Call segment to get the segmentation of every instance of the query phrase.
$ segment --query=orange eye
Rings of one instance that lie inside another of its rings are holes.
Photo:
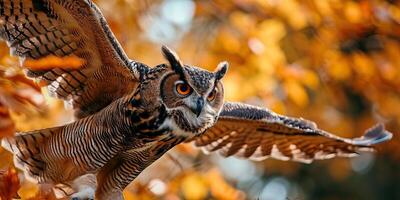
[[[217,91],[216,93],[216,89],[215,89],[208,95],[207,100],[209,101],[213,101],[215,99]]]
[[[188,84],[184,83],[179,83],[177,84],[176,85],[176,89],[177,93],[183,96],[186,96],[190,94],[192,90],[190,86]]]

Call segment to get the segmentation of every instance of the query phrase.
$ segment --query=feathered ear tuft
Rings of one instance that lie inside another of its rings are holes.
[[[180,74],[183,74],[183,65],[179,58],[177,54],[166,46],[163,45],[161,49],[163,54],[164,58],[167,59],[171,66],[174,71]]]
[[[224,62],[219,63],[214,73],[216,77],[216,80],[219,80],[223,78],[227,71],[229,66],[229,63],[226,61],[222,61]]]

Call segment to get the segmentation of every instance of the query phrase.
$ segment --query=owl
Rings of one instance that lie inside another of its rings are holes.
[[[2,146],[14,154],[14,164],[24,172],[25,176],[35,182],[53,184],[57,194],[72,197],[79,197],[79,183],[87,177],[94,177],[95,190],[92,195],[97,199],[123,199],[122,191],[131,182],[148,166],[176,145],[185,142],[192,142],[196,146],[202,148],[206,153],[217,152],[224,156],[236,156],[253,160],[260,160],[271,158],[309,163],[315,160],[327,159],[339,156],[344,157],[355,156],[357,152],[374,150],[372,145],[391,139],[392,134],[384,129],[383,125],[379,124],[370,129],[362,137],[350,139],[339,137],[317,128],[315,123],[299,118],[293,118],[277,114],[267,109],[241,103],[224,102],[224,90],[222,80],[228,69],[228,62],[221,62],[213,72],[193,66],[183,64],[175,52],[164,46],[161,49],[167,63],[152,67],[128,58],[115,38],[102,14],[95,4],[89,0],[0,0],[0,38],[5,40],[10,49],[11,54],[19,57],[28,77],[35,79],[55,97],[64,100],[73,106],[76,121],[66,125],[16,134],[13,138],[2,139]],[[34,61],[42,61],[52,57],[63,58],[76,58],[84,62],[79,68],[54,66],[39,69],[31,66]]]

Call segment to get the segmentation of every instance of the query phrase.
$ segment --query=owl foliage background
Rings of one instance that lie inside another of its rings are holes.
[[[276,111],[315,120],[325,128],[339,134],[348,133],[365,129],[376,121],[388,121],[391,130],[396,130],[397,80],[398,73],[395,67],[398,63],[396,39],[397,7],[395,3],[361,1],[357,3],[351,1],[342,3],[286,1],[282,3],[252,1],[248,2],[167,1],[157,2],[99,1],[100,10],[104,11],[111,27],[131,57],[150,66],[165,62],[159,56],[158,42],[180,44],[183,63],[194,63],[212,70],[221,59],[228,59],[233,65],[224,79],[226,100],[246,100],[253,104],[269,107]],[[50,51],[55,51],[55,55],[78,55],[37,59],[25,59],[24,66],[30,70],[28,77],[43,77],[36,86],[18,74],[14,58],[8,57],[8,48],[3,46],[2,61],[5,71],[1,75],[2,134],[12,133],[16,124],[18,130],[31,130],[65,124],[65,119],[55,120],[56,116],[65,116],[55,102],[50,109],[45,107],[36,87],[51,84],[47,91],[56,96],[69,99],[72,92],[72,104],[79,119],[96,112],[118,96],[134,90],[130,75],[151,85],[145,94],[129,100],[127,116],[137,116],[131,122],[143,122],[151,116],[134,114],[136,99],[154,103],[154,97],[161,97],[167,108],[187,107],[187,111],[168,115],[188,127],[195,124],[203,127],[197,109],[198,101],[194,101],[200,87],[207,88],[203,99],[219,100],[222,93],[218,80],[208,87],[201,80],[216,80],[224,64],[213,74],[183,64],[173,52],[163,49],[168,63],[149,70],[144,64],[129,61],[110,36],[98,41],[81,33],[89,30],[90,34],[103,37],[102,31],[97,25],[104,28],[104,21],[91,18],[84,1],[59,1],[87,26],[78,26],[62,8],[43,1],[2,1],[2,23],[6,22],[2,33],[15,55],[31,58],[38,58]],[[244,194],[227,185],[216,170],[210,169],[213,162],[221,166],[227,178],[235,183],[235,187],[246,192],[247,198],[320,198],[327,196],[342,198],[396,198],[399,194],[393,188],[399,172],[391,171],[390,167],[396,168],[396,153],[391,153],[391,159],[375,162],[372,154],[366,154],[353,160],[341,159],[305,165],[269,160],[258,164],[232,159],[225,161],[202,156],[189,146],[180,146],[175,150],[180,159],[176,161],[173,156],[154,164],[155,176],[144,174],[125,190],[125,198],[138,198],[162,196],[166,197],[203,198],[209,195],[215,198],[243,198]],[[219,149],[224,155],[237,154],[248,157],[257,152],[257,146],[242,148],[251,138],[241,140],[231,129],[242,134],[249,130],[256,141],[266,144],[259,133],[278,130],[286,133],[298,128],[307,134],[306,128],[315,129],[314,125],[308,122],[270,116],[267,111],[240,105],[226,104],[220,115],[266,120],[268,126],[263,127],[239,121],[221,121],[220,128],[210,129],[206,135],[196,141],[197,146],[207,145],[205,150]],[[32,185],[21,176],[22,185],[20,189],[15,169],[3,173],[3,183],[11,186],[2,191],[2,198],[13,197],[16,190],[21,197],[54,198],[49,187]],[[123,157],[133,161],[129,169],[134,177],[147,162],[141,162],[139,169],[135,164],[145,156],[150,161],[153,157],[136,154],[148,140],[134,143],[133,157],[126,157],[130,152],[120,154],[103,171],[122,165]],[[269,141],[272,157],[284,159],[286,155],[305,155],[295,149],[285,153],[285,145],[293,144],[289,136],[285,135]],[[102,165],[107,155],[91,155],[79,150],[79,164],[93,167]],[[109,119],[127,119],[112,115],[117,106],[105,109],[98,119],[99,123],[122,124]],[[88,143],[84,136],[63,143],[63,149],[84,149]],[[68,168],[68,162],[53,162],[51,169],[64,168],[52,174],[58,179],[81,171],[73,167],[71,173],[58,174]],[[163,79],[156,75],[168,69],[183,77],[172,76],[164,80],[173,84],[156,84]],[[80,186],[93,186],[90,175],[79,180]],[[79,130],[87,130],[97,127],[95,123],[81,123]],[[379,152],[394,150],[398,142],[393,141]],[[48,145],[50,152],[57,156],[60,145]],[[24,37],[46,32],[45,36],[23,41]],[[11,165],[10,155],[3,151],[4,165]],[[27,165],[32,164],[29,160],[23,168],[36,173],[38,169]],[[61,183],[57,189],[68,192],[71,188]],[[122,145],[109,144],[111,154]],[[175,178],[167,176],[177,168],[181,168]],[[378,128],[366,135],[376,137],[380,132]],[[210,104],[210,110],[221,108],[221,104]],[[14,26],[24,19],[33,22],[18,26]],[[299,134],[298,141],[306,141],[307,135]],[[126,11],[118,14],[110,12],[110,8]],[[27,135],[28,141],[43,145],[43,141],[35,141]],[[59,129],[41,131],[45,136]],[[77,129],[79,123],[75,123],[66,132]],[[290,129],[267,129],[283,125]],[[39,121],[26,123],[33,115]],[[22,148],[20,157],[29,156]],[[232,136],[224,137],[226,128]],[[97,70],[99,65],[113,63]],[[223,139],[211,142],[209,137]],[[157,88],[170,92],[157,93]],[[34,2],[23,10],[26,2]],[[81,89],[81,81],[89,82]],[[304,146],[322,141],[317,139]],[[113,66],[128,66],[127,70]],[[236,170],[246,170],[242,176]],[[371,173],[368,177],[356,174]],[[41,179],[55,179],[49,175]],[[151,110],[151,105],[146,104],[146,110]],[[304,150],[297,142],[295,147]],[[296,159],[308,162],[301,156]],[[109,126],[115,131],[119,126]],[[171,143],[160,141],[163,146]],[[103,41],[111,41],[112,47]],[[97,55],[98,46],[103,47]],[[107,146],[102,143],[97,149]],[[217,85],[217,92],[211,90]],[[227,137],[231,142],[223,142]],[[378,159],[386,159],[379,154]]]

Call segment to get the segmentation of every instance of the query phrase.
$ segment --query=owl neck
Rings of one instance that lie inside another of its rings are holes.
[[[161,148],[166,150],[184,141],[188,141],[196,135],[191,131],[180,127],[176,123],[175,115],[167,108],[160,101],[157,106],[153,106],[153,109],[141,109],[143,108],[140,102],[140,98],[136,97],[136,98],[133,97],[128,101],[130,105],[126,111],[125,111],[130,129],[131,137],[136,140],[139,139],[143,139],[149,141],[156,141],[160,142],[167,147]]]
[[[128,137],[126,137],[127,146],[130,146],[134,148],[140,147],[143,148],[143,151],[147,151],[151,154],[157,158],[176,145],[188,139],[183,135],[176,135],[169,126],[164,125],[170,121],[167,109],[164,105],[160,104],[160,105],[151,110],[141,109],[140,105],[135,106],[134,110],[130,109],[126,113],[129,120],[130,133]],[[133,98],[129,103],[137,104]],[[139,143],[143,142],[143,144]]]
[[[160,129],[161,125],[163,124],[167,117],[167,111],[165,107],[161,103],[154,99],[151,105],[147,103],[142,99],[140,93],[139,89],[131,95],[126,98],[124,103],[123,110],[125,117],[124,119],[130,130],[130,134],[134,137],[139,138],[153,138],[158,137],[164,134],[169,131],[166,129]]]

